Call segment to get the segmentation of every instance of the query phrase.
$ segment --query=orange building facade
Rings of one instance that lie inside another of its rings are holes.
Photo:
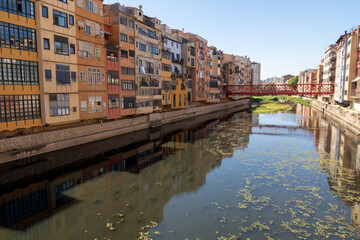
[[[98,118],[105,118],[107,114],[107,85],[105,81],[105,76],[106,72],[104,59],[106,53],[105,48],[103,16],[103,2],[98,0],[76,0],[76,10],[75,10],[77,25],[76,33],[77,43],[77,67],[79,77],[78,86],[79,92],[80,120]]]
[[[41,95],[41,87],[39,77],[39,56],[37,44],[38,37],[36,33],[37,26],[36,17],[38,13],[35,2],[28,0],[17,2],[16,6],[11,6],[10,1],[6,0],[0,9],[0,92],[0,131],[7,130],[12,130],[20,128],[29,128],[42,125],[40,101]]]

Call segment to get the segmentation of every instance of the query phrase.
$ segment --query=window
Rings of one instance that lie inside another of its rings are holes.
[[[70,66],[68,65],[56,64],[56,78],[57,84],[70,84]]]
[[[70,44],[70,54],[75,54],[75,44]]]
[[[55,53],[58,54],[65,55],[69,55],[69,51],[68,38],[55,35],[54,35]]]
[[[43,17],[48,18],[48,7],[44,6],[42,6],[42,15]]]
[[[146,52],[146,45],[139,42],[139,50],[145,52]]]
[[[0,58],[0,77],[0,85],[39,85],[38,68],[38,63],[36,62],[20,60],[4,58]]]
[[[69,94],[49,94],[50,115],[51,117],[58,116],[70,115],[69,100]]]
[[[119,95],[109,95],[109,100],[108,98],[109,104],[108,102],[109,109],[118,108],[119,108]]]
[[[87,25],[86,26],[86,33],[89,35],[91,35],[91,27]]]
[[[128,75],[134,75],[135,73],[135,69],[133,68],[121,67],[121,74]]]
[[[69,15],[69,23],[70,25],[74,25],[74,16],[73,15]]]
[[[67,14],[56,10],[53,10],[53,24],[59,26],[66,28],[68,27],[67,18],[68,18]]]
[[[36,52],[37,50],[37,46],[36,48],[37,43],[36,36],[36,30],[34,29],[29,28],[16,25],[3,22],[0,22],[0,47],[3,48],[21,49],[22,50]]]
[[[122,90],[134,90],[133,85],[133,81],[123,80],[122,83]]]
[[[76,73],[77,72],[73,71],[71,73],[71,80],[72,82],[76,82],[76,77],[77,79],[76,74]]]
[[[80,57],[84,58],[92,58],[94,57],[94,53],[93,51],[94,47],[92,43],[82,42],[84,41],[79,41],[78,44],[78,49],[79,49],[78,53]]]
[[[159,49],[157,45],[151,45],[151,53],[154,54],[158,55],[159,53]]]
[[[44,50],[45,49],[49,50],[50,48],[50,46],[49,39],[45,38],[43,39],[44,43],[43,41],[44,46]]]
[[[84,72],[80,72],[80,81],[86,81],[86,73]]]
[[[0,122],[7,122],[25,120],[33,119],[37,119],[41,118],[40,95],[0,95]]]
[[[134,27],[134,22],[132,20],[128,20],[128,26],[132,28]]]
[[[179,106],[181,106],[181,94],[179,94]]]
[[[135,57],[135,51],[131,50],[129,50],[129,56],[131,57]]]
[[[45,69],[45,77],[46,81],[51,81],[52,79],[52,73],[51,69]]]
[[[130,36],[129,37],[129,43],[134,44],[134,38]]]
[[[67,0],[57,0],[65,3],[67,3]]]
[[[127,35],[121,34],[120,35],[120,40],[126,42],[127,42]]]
[[[128,51],[124,50],[121,50],[121,57],[124,58],[128,58]]]
[[[101,56],[101,49],[99,48],[95,48],[95,57],[96,57],[100,58]]]
[[[148,31],[148,35],[149,37],[154,39],[158,39],[158,38],[155,31],[153,31],[149,29]]]
[[[102,80],[101,75],[101,70],[96,68],[88,68],[88,84],[101,84]]]
[[[122,97],[122,109],[134,108],[135,106],[135,97]]]
[[[162,63],[162,71],[171,72],[172,70],[171,65],[166,64]]]
[[[25,0],[20,1],[10,0],[4,0],[0,1],[0,11],[3,11],[19,15],[20,16],[22,16],[33,19],[35,18],[35,4],[33,1]]]
[[[107,72],[108,80],[108,84],[111,85],[118,85],[119,83],[119,73],[116,71],[109,71]]]
[[[120,17],[120,24],[122,24],[126,26],[127,26],[127,19],[122,17]]]
[[[173,98],[173,106],[176,107],[176,95],[174,93]]]
[[[85,0],[85,9],[90,12],[97,14],[98,12],[98,7],[97,3],[90,0]]]

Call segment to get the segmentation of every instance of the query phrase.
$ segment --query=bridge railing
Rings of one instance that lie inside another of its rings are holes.
[[[269,84],[267,85],[230,85],[224,86],[224,91],[229,95],[309,95],[309,96],[325,94],[330,94],[334,93],[334,84]]]

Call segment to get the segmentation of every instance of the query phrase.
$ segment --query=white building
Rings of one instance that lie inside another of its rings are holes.
[[[253,74],[253,84],[260,84],[261,72],[261,64],[256,62],[252,62]]]
[[[339,103],[343,103],[344,101],[344,87],[345,79],[346,51],[347,35],[345,32],[345,35],[341,36],[337,42],[336,51],[337,56],[336,59],[336,64],[335,83],[334,100],[338,102]]]
[[[181,52],[182,54],[181,46],[181,42],[177,41],[177,37],[176,36],[171,34],[171,28],[164,24],[161,26],[164,30],[165,27],[165,31],[166,35],[164,37],[164,49],[165,51],[169,51],[171,54],[171,61],[172,73],[178,76],[182,75],[182,65]]]

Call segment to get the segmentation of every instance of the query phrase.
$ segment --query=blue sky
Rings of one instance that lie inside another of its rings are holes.
[[[303,69],[314,68],[318,66],[327,46],[336,42],[338,37],[353,26],[360,24],[359,18],[360,0],[346,0],[342,1],[336,0],[249,0],[224,0],[220,1],[208,0],[140,0],[121,0],[117,1],[105,0],[103,4],[110,4],[115,2],[136,7],[142,4],[144,13],[149,16],[156,17],[171,27],[198,34],[208,40],[209,45],[213,45],[227,53],[249,56],[252,61],[259,61],[262,65],[261,79],[288,74],[296,74]]]

